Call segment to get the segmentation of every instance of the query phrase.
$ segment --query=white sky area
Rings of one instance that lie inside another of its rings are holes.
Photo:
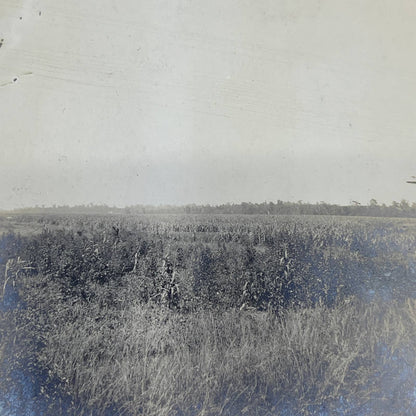
[[[280,200],[347,204],[354,200],[366,203],[372,198],[389,204],[394,200],[416,201],[416,186],[405,183],[416,171],[416,1],[292,0],[0,0],[0,145],[0,208],[6,209],[37,205],[105,203],[111,205],[258,202]]]

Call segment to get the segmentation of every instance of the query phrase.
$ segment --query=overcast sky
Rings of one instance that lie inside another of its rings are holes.
[[[110,205],[257,202],[277,200],[346,203],[356,200],[366,204],[371,198],[388,203],[394,200],[416,201],[416,186],[404,182],[416,173],[416,1],[288,0],[0,0],[0,209],[37,205],[105,203]]]

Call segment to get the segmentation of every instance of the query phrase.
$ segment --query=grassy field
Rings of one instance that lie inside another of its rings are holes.
[[[5,415],[325,415],[410,415],[416,410],[416,286],[416,221],[412,219],[356,218],[312,216],[160,215],[122,216],[33,216],[0,217],[1,296],[0,347],[0,407]]]

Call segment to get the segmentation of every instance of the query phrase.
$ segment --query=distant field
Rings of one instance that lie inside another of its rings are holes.
[[[19,234],[23,236],[27,236],[37,234],[41,232],[45,228],[40,222],[39,224],[38,218],[34,217],[27,218],[20,215],[8,214],[0,214],[0,235],[10,233]],[[52,224],[50,224],[50,227],[55,228]]]
[[[415,409],[416,376],[416,220],[360,217],[241,215],[155,215],[86,215],[22,215],[0,217],[1,305],[1,343],[0,390],[5,414],[74,415],[329,415],[410,415]]]

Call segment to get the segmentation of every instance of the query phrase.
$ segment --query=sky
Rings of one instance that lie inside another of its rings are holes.
[[[415,121],[416,117],[416,3],[412,0],[209,0],[0,0],[0,208],[7,209],[41,205],[109,204],[121,207],[138,204],[209,204],[274,201],[278,200],[348,204],[355,200],[365,204],[373,198],[382,204],[401,200],[416,201],[416,186],[405,183],[416,173]]]

